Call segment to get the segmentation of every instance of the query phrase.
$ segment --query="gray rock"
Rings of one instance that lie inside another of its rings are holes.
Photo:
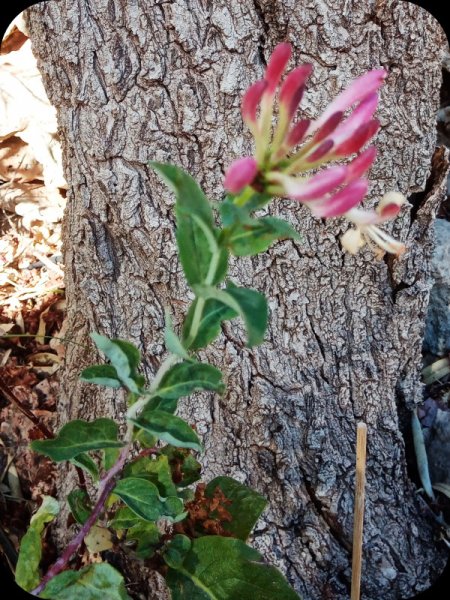
[[[450,350],[450,222],[443,219],[436,219],[435,224],[436,247],[433,255],[432,264],[432,272],[435,282],[431,292],[426,324],[424,342],[424,350],[440,357]]]

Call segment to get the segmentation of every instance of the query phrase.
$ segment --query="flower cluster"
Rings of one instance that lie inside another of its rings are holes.
[[[281,80],[291,55],[291,44],[281,43],[275,49],[266,68],[264,79],[256,82],[246,92],[242,101],[242,116],[255,139],[255,156],[238,159],[232,163],[225,174],[224,187],[229,193],[237,195],[249,186],[274,196],[284,196],[305,203],[316,217],[327,218],[343,216],[357,227],[348,231],[341,239],[344,248],[353,254],[367,242],[374,249],[373,242],[384,251],[400,255],[406,247],[375,226],[396,216],[405,200],[401,194],[392,192],[385,195],[374,212],[357,208],[367,193],[368,181],[365,175],[375,160],[377,149],[373,146],[363,149],[379,129],[379,121],[373,117],[378,101],[377,92],[387,75],[384,69],[371,70],[353,81],[326,109],[318,119],[294,119],[304,93],[306,82],[312,70],[312,65],[304,64],[292,70]],[[272,123],[276,96],[278,103],[278,117],[274,127]],[[317,172],[318,168],[329,163],[333,164]],[[342,163],[343,159],[353,157],[346,165]]]

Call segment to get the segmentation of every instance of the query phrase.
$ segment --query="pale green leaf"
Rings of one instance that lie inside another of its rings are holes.
[[[123,577],[117,570],[107,563],[96,563],[88,566],[78,571],[67,570],[54,577],[46,586],[40,597],[50,600],[131,600],[130,596],[126,593],[125,584]]]
[[[62,427],[56,438],[45,440],[36,440],[31,443],[31,447],[34,451],[39,452],[49,457],[56,462],[73,459],[78,455],[84,452],[106,448],[115,448],[123,446],[122,442],[117,440],[118,431],[118,427],[116,423],[110,419],[104,418],[100,418],[90,422],[79,420],[71,421]]]

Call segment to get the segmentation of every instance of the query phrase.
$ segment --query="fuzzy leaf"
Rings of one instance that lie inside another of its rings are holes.
[[[68,494],[67,499],[71,512],[76,521],[81,524],[84,524],[87,519],[92,512],[92,508],[90,500],[88,495],[85,490],[78,488],[73,490]]]
[[[165,315],[165,328],[164,332],[165,338],[165,344],[168,351],[176,355],[189,360],[189,356],[186,350],[183,346],[179,338],[174,331],[171,317],[169,312],[166,308]]]
[[[112,520],[107,524],[112,528],[118,530],[122,530],[130,528],[139,523],[143,522],[147,522],[140,518],[136,513],[126,506],[118,509]]]
[[[137,546],[135,550],[137,556],[142,559],[149,558],[154,554],[155,549],[159,542],[161,534],[157,526],[153,523],[146,522],[141,520],[140,522],[132,526],[127,532],[127,540],[131,539],[137,541]]]
[[[103,457],[102,458],[102,464],[105,471],[107,471],[112,468],[112,467],[117,461],[120,454],[120,448],[106,448],[102,450]]]
[[[266,499],[254,490],[229,477],[223,476],[219,476],[207,484],[204,494],[208,497],[212,497],[216,488],[219,487],[226,497],[232,501],[230,505],[226,504],[226,509],[231,515],[233,521],[222,523],[223,528],[237,538],[246,541],[267,503]]]
[[[174,365],[163,377],[158,388],[155,392],[156,396],[163,399],[177,399],[183,396],[187,396],[194,391],[200,389],[211,390],[220,393],[224,392],[224,386],[222,380],[222,375],[220,371],[211,365],[204,363],[189,361],[184,361]]]
[[[246,327],[248,341],[247,344],[250,347],[260,344],[263,340],[267,326],[268,312],[267,300],[262,294],[252,289],[242,287],[238,287],[230,282],[225,290],[214,288],[210,286],[196,286],[195,290],[198,295],[207,299],[212,298],[228,306],[240,315],[244,322]]]
[[[164,557],[170,568],[166,577],[167,582],[172,594],[172,600],[228,600],[232,599],[247,600],[299,600],[299,596],[293,590],[280,572],[275,568],[264,563],[260,554],[240,540],[222,536],[204,536],[191,541],[184,536],[177,535],[169,545]],[[187,540],[183,546],[179,538]]]
[[[123,576],[115,569],[107,563],[96,563],[88,566],[78,571],[67,570],[54,577],[47,585],[39,597],[51,600],[106,600],[131,600],[126,591]]]
[[[202,447],[198,437],[189,425],[181,418],[164,411],[144,409],[138,419],[129,419],[135,425],[156,436],[161,440],[177,447],[190,448],[198,451],[202,451]]]
[[[122,384],[119,378],[116,370],[112,365],[104,364],[100,364],[91,366],[83,370],[80,375],[80,380],[90,383],[100,385],[107,387],[118,388],[122,387]]]
[[[301,237],[290,224],[283,220],[272,217],[266,217],[259,219],[252,219],[251,224],[239,225],[235,226],[227,239],[227,242],[232,253],[236,256],[252,256],[265,251],[269,248],[274,241],[288,238],[300,241]]]
[[[117,440],[118,431],[118,427],[116,423],[110,419],[104,418],[100,418],[90,422],[79,420],[71,421],[62,427],[56,438],[45,440],[36,440],[31,443],[31,447],[34,451],[39,452],[49,457],[56,462],[73,459],[78,455],[84,452],[106,448],[117,448],[123,446],[122,442]]]
[[[158,489],[153,483],[144,479],[135,477],[129,477],[119,481],[113,491],[116,495],[120,497],[126,505],[140,517],[147,521],[155,521],[162,517],[169,518],[173,518],[183,512],[183,503],[179,498],[171,496],[164,499],[159,496]]]
[[[174,414],[177,409],[178,402],[178,398],[162,398],[158,396],[154,396],[149,399],[146,405],[146,409],[151,410],[159,410],[173,414]]]
[[[142,376],[137,373],[137,369],[141,359],[139,350],[134,345],[127,341],[116,339],[111,340],[106,337],[93,332],[91,336],[97,346],[105,355],[110,361],[115,369],[120,380],[130,391],[136,394],[140,393],[144,381]]]
[[[161,496],[165,497],[170,496],[176,496],[177,492],[173,480],[167,456],[160,454],[157,458],[143,457],[128,463],[123,472],[123,477],[139,477],[147,479],[156,485]]]
[[[189,345],[189,349],[196,350],[205,347],[211,343],[220,333],[220,327],[223,320],[235,318],[239,314],[230,307],[215,299],[207,299],[204,306],[196,337]],[[198,301],[196,298],[190,307],[183,325],[183,340],[185,343],[188,338],[196,305]]]
[[[81,468],[90,474],[94,481],[97,481],[99,477],[98,467],[92,458],[86,453],[81,453],[76,456],[70,460],[71,463]]]
[[[22,539],[20,545],[20,550],[15,573],[15,582],[22,588],[27,591],[34,589],[39,583],[40,579],[39,569],[42,553],[42,545],[41,536],[46,524],[52,521],[57,515],[59,511],[59,504],[55,499],[49,496],[44,496],[43,501],[37,512],[32,516],[29,527]]]
[[[177,166],[153,162],[149,162],[152,166],[175,193],[176,197],[176,211],[177,227],[176,236],[180,259],[187,280],[190,285],[204,282],[207,276],[213,253],[212,251],[210,237],[214,240],[217,238],[211,206],[201,189],[192,177]],[[221,256],[221,268],[217,270],[217,274],[212,283],[218,283],[225,275],[223,265],[223,256]],[[221,254],[227,256],[226,251],[222,250]]]

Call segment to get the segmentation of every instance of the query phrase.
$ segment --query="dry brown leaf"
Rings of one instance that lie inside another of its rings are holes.
[[[31,51],[31,43],[28,39],[19,50],[0,57],[0,139],[4,140],[11,136],[16,135],[29,145],[36,160],[42,164],[44,181],[48,188],[65,188],[66,184],[62,172],[61,149],[56,137],[57,130],[56,111],[50,104],[46,95],[39,72],[36,65],[36,61]]]
[[[48,352],[37,352],[39,353],[30,354],[27,359],[27,362],[31,363],[34,366],[40,366],[47,365],[60,364],[61,362],[60,358],[55,354]]]
[[[42,166],[36,159],[29,145],[17,136],[12,136],[0,143],[0,179],[6,182],[13,181],[21,183],[34,181],[39,179],[43,181],[43,171]]]

